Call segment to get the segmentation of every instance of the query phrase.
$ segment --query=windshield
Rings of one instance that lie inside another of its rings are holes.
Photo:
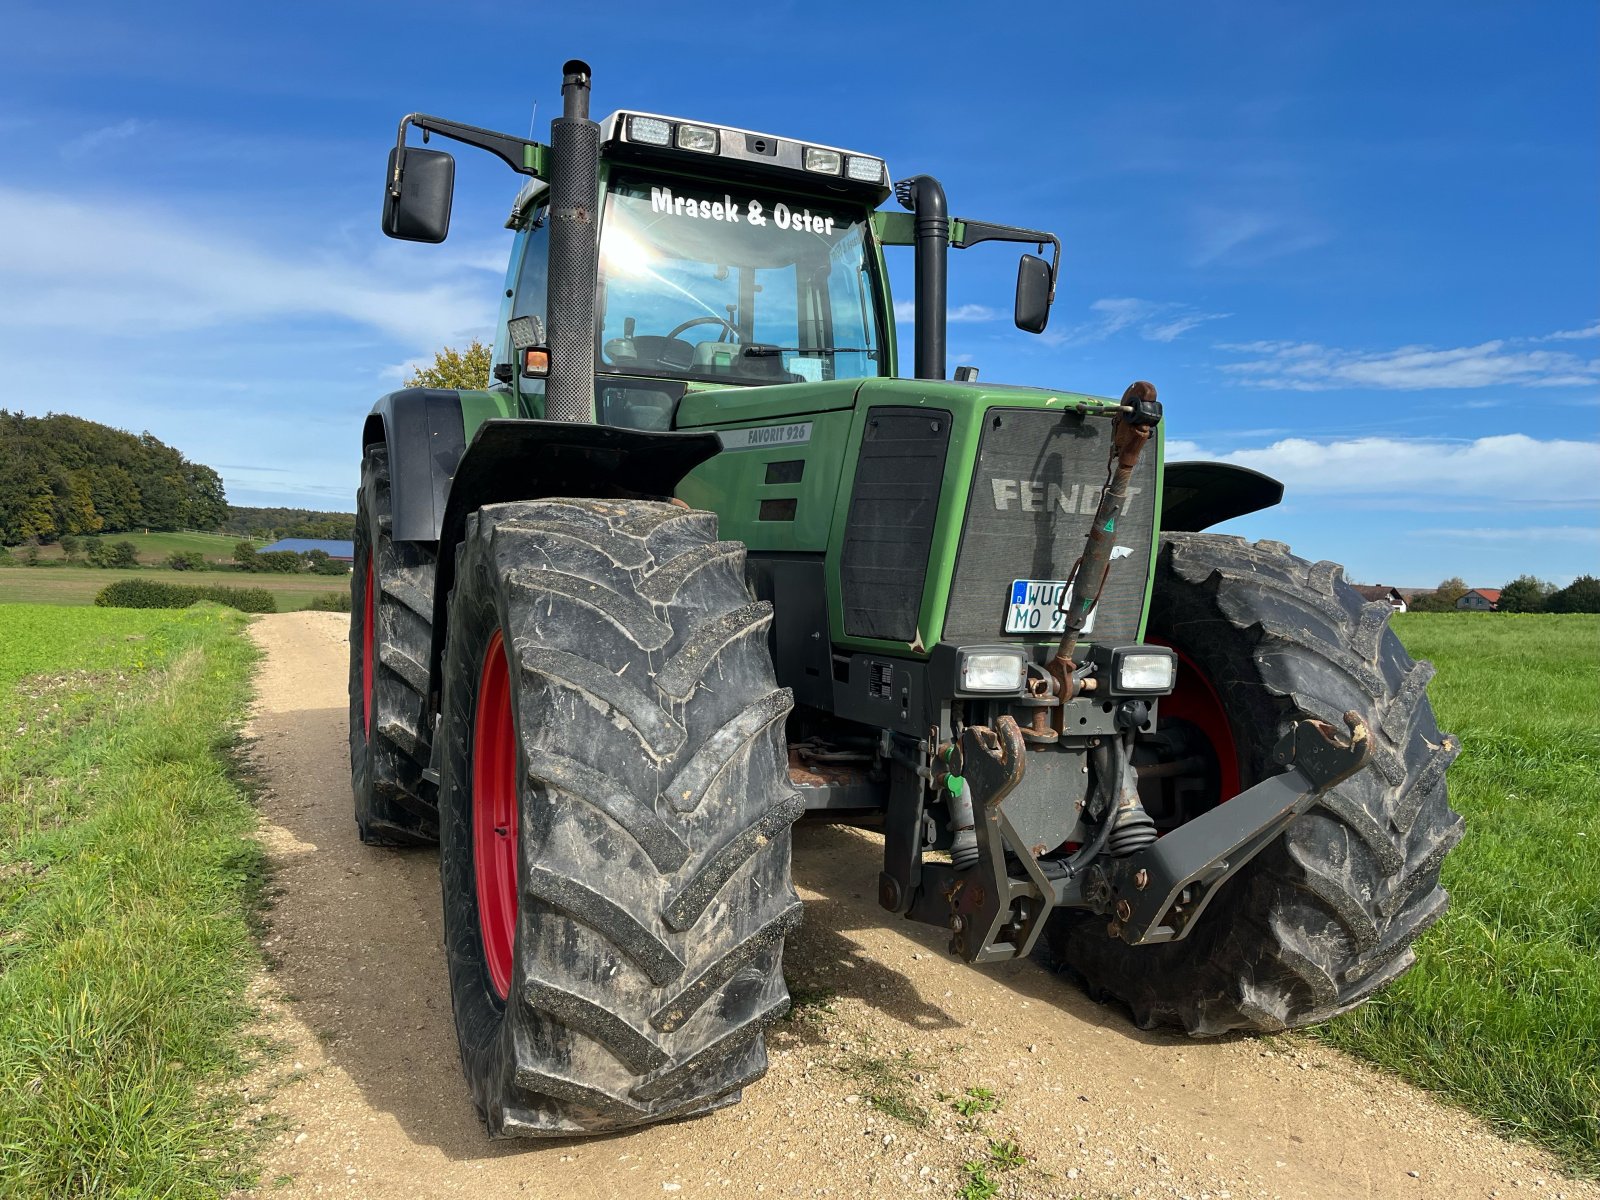
[[[744,383],[792,382],[875,376],[881,373],[865,227],[868,214],[861,209],[736,185],[713,187],[674,179],[647,181],[613,178],[603,219],[600,255],[599,366],[602,371]]]

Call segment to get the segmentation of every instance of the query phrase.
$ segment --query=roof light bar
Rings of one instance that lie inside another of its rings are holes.
[[[828,192],[868,196],[880,204],[889,194],[890,175],[883,159],[833,147],[814,145],[732,127],[695,122],[667,115],[622,111],[614,112],[602,125],[602,139],[621,158],[661,159],[662,153],[681,162],[683,153],[716,157],[719,174],[763,182],[783,177],[810,176],[812,189],[820,185]]]

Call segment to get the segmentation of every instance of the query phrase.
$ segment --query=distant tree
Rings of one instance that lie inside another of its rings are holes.
[[[108,565],[105,560],[106,548],[103,538],[96,536],[87,536],[82,539],[82,547],[86,561],[90,566],[103,567]]]
[[[1549,597],[1555,590],[1554,586],[1531,575],[1524,575],[1502,586],[1498,609],[1502,612],[1534,613],[1544,611]]]
[[[1410,610],[1428,612],[1455,611],[1457,601],[1469,590],[1461,577],[1452,577],[1441,582],[1435,592],[1418,594],[1409,605]]]
[[[1546,611],[1558,613],[1600,613],[1600,579],[1590,575],[1580,575],[1570,584],[1552,594],[1546,604]]]
[[[259,556],[253,542],[247,541],[240,541],[235,546],[233,553],[233,558],[239,569],[246,571],[255,571],[259,569]]]
[[[138,566],[138,547],[134,542],[127,540],[120,540],[113,543],[107,548],[106,559],[106,565],[115,568],[133,568]]]
[[[256,565],[255,570],[278,573],[296,573],[303,568],[304,562],[300,554],[293,551],[284,550],[256,553],[255,558]]]
[[[72,534],[65,534],[59,540],[59,544],[67,561],[71,562],[84,546],[82,540],[79,536]]]
[[[179,451],[147,433],[139,436],[64,413],[33,417],[0,408],[0,543],[17,544],[32,536],[47,541],[59,536],[144,529],[216,528],[226,519],[227,509],[220,478],[212,468],[188,461]]]
[[[170,570],[191,571],[202,571],[206,569],[206,562],[203,554],[197,551],[174,551],[166,558],[166,565]]]
[[[327,576],[343,575],[348,573],[349,565],[334,559],[325,551],[319,548],[313,548],[304,555],[307,564],[312,573]]]
[[[426,387],[459,390],[477,390],[485,388],[490,380],[492,349],[475,338],[464,352],[448,347],[436,352],[433,365],[419,368],[405,379],[405,387]]]
[[[24,564],[31,567],[39,565],[40,557],[40,547],[36,540],[30,539],[24,548],[23,555]]]
[[[354,536],[354,512],[328,512],[300,509],[229,506],[223,532],[237,537],[246,536],[274,540],[285,537],[311,538],[350,541]]]

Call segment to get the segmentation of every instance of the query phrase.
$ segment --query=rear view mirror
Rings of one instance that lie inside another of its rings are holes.
[[[449,153],[418,148],[394,148],[389,155],[382,223],[383,233],[393,238],[429,243],[439,243],[446,239],[449,227],[453,193],[454,159]],[[397,156],[404,153],[401,176],[396,180]]]
[[[1019,329],[1036,334],[1041,333],[1046,327],[1049,315],[1052,283],[1050,265],[1042,258],[1026,253],[1019,262],[1015,302],[1015,324]]]

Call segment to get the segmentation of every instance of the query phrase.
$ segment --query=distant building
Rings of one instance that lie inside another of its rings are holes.
[[[1470,589],[1458,600],[1456,606],[1459,611],[1493,611],[1497,609],[1501,593],[1499,589]]]
[[[292,538],[285,538],[261,549],[261,553],[287,551],[302,554],[315,550],[323,550],[332,560],[347,563],[353,563],[354,552],[353,541],[324,539]]]
[[[1381,601],[1387,603],[1397,612],[1405,612],[1408,608],[1407,600],[1400,589],[1383,585],[1354,585],[1354,590],[1368,601]]]

